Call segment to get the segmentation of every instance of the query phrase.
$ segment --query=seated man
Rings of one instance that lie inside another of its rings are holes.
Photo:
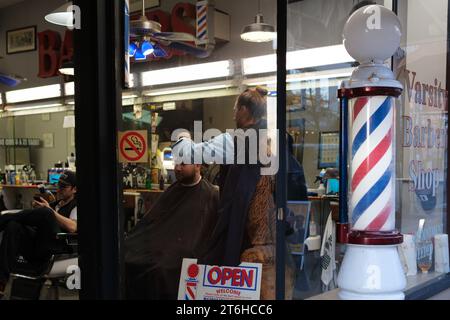
[[[11,267],[15,262],[19,254],[29,261],[44,261],[49,259],[52,251],[57,248],[56,237],[56,233],[65,232],[73,233],[77,231],[76,174],[70,171],[65,171],[61,176],[58,183],[57,201],[50,204],[42,198],[33,202],[34,209],[27,209],[15,214],[7,214],[0,216],[0,232],[3,232],[3,238],[0,245],[0,295],[2,295],[11,271]]]
[[[175,173],[177,181],[164,192],[153,207],[136,226],[126,240],[125,245],[125,260],[127,299],[136,299],[173,300],[177,299],[180,274],[183,258],[198,258],[208,241],[217,220],[217,208],[219,197],[218,189],[200,176],[200,165],[190,165],[180,164],[175,167]]]

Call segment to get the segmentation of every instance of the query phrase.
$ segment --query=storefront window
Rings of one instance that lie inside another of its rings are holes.
[[[447,186],[448,122],[448,99],[447,82],[448,76],[447,49],[448,1],[432,0],[434,1],[398,1],[398,12],[403,28],[403,35],[401,48],[395,57],[394,64],[397,77],[404,87],[404,93],[398,102],[397,125],[397,171],[399,176],[397,187],[398,196],[397,201],[398,227],[402,233],[415,235],[417,240],[432,240],[436,234],[447,233]],[[422,218],[425,223],[420,227]]]
[[[342,44],[342,32],[344,25],[354,6],[354,1],[303,1],[288,4],[287,85],[287,130],[293,145],[290,149],[287,180],[288,196],[288,209],[296,206],[295,201],[306,202],[307,211],[302,218],[305,222],[299,231],[290,220],[295,221],[295,210],[287,215],[292,235],[287,236],[288,249],[295,261],[295,275],[293,299],[305,299],[336,287],[336,270],[327,273],[322,268],[322,254],[323,238],[328,236],[331,229],[327,227],[328,217],[332,218],[333,223],[337,222],[338,201],[339,135],[340,112],[337,92],[343,80],[348,80],[355,66],[355,62],[346,52]],[[295,180],[297,175],[303,175],[304,192],[292,192],[295,188]],[[332,257],[328,263],[333,265]],[[337,254],[336,261],[341,258]]]
[[[127,298],[177,299],[180,280],[180,269],[183,258],[203,258],[192,253],[191,246],[195,232],[202,235],[203,246],[212,247],[213,241],[205,237],[215,228],[205,226],[209,214],[207,200],[201,210],[192,209],[183,211],[179,208],[196,208],[198,201],[185,196],[180,197],[173,195],[183,188],[183,178],[175,169],[173,150],[174,140],[173,133],[178,129],[186,129],[197,144],[237,127],[234,108],[237,97],[247,89],[254,89],[257,85],[266,86],[266,78],[275,83],[277,69],[274,37],[271,41],[257,42],[244,41],[241,37],[244,27],[254,22],[257,14],[262,15],[265,23],[276,27],[276,0],[257,0],[240,2],[220,0],[208,3],[208,9],[201,9],[201,2],[160,1],[160,7],[146,9],[147,18],[161,23],[163,31],[179,32],[199,37],[192,49],[194,42],[184,45],[178,41],[152,41],[156,51],[145,59],[140,59],[134,51],[130,61],[133,83],[123,96],[135,96],[123,102],[123,132],[142,131],[148,142],[148,158],[144,161],[122,161],[125,208],[128,222],[126,226],[125,265],[127,281]],[[237,246],[241,249],[233,266],[238,262],[261,263],[263,272],[261,299],[275,299],[275,257],[276,253],[275,226],[276,211],[272,200],[265,210],[248,209],[249,201],[233,196],[231,201],[236,203],[234,211],[247,218],[241,226],[227,224],[226,229],[238,228],[245,233],[245,239],[232,239],[227,234],[227,250]],[[220,189],[222,198],[224,183],[220,181],[221,163],[204,162],[200,170],[203,180]],[[135,224],[142,219],[155,225],[154,235],[162,233],[159,238],[145,242],[138,234],[145,224]],[[274,130],[273,115],[276,111],[276,92],[270,88],[266,118]],[[148,264],[138,266],[133,262],[142,258],[134,253],[150,241],[156,245],[148,250],[155,254],[144,256]],[[222,298],[245,298],[236,293],[248,294],[229,282],[220,294]],[[140,16],[138,12],[130,13],[131,25],[131,43],[142,45],[142,37],[133,36],[133,21]],[[171,214],[157,219],[163,212],[158,200],[170,198]],[[261,246],[255,249],[256,254],[243,250],[259,246],[258,237],[268,238],[267,247]],[[205,261],[213,264],[214,249],[208,248]],[[161,255],[162,245],[171,249],[171,256]],[[253,214],[260,214],[265,223],[257,223]],[[233,192],[247,181],[243,181],[231,190],[228,186],[228,193]],[[217,133],[208,138],[202,135],[213,130]],[[139,281],[151,288],[146,291],[139,286]],[[200,199],[206,195],[204,189],[202,194],[195,195],[195,199]],[[150,272],[145,271],[155,264],[159,264]],[[147,274],[144,282],[137,275]],[[193,221],[199,220],[195,227],[189,227]],[[205,29],[209,37],[201,39]],[[223,262],[217,262],[222,266],[228,266]],[[262,233],[254,232],[256,227]]]
[[[447,154],[448,128],[447,55],[448,5],[446,1],[393,1],[376,1],[382,5],[396,8],[402,25],[403,33],[401,47],[394,56],[392,68],[404,88],[403,94],[396,102],[396,169],[397,173],[396,204],[396,228],[405,235],[406,246],[416,245],[417,264],[408,265],[403,259],[407,283],[405,291],[407,298],[413,293],[417,285],[423,285],[428,280],[440,277],[445,270],[435,260],[435,251],[445,238],[438,235],[447,233],[448,216],[447,201]],[[309,194],[308,200],[312,202],[308,246],[316,233],[321,236],[315,253],[309,246],[295,284],[297,295],[302,298],[327,299],[324,295],[314,295],[337,288],[336,277],[346,249],[345,244],[336,243],[335,222],[339,222],[337,211],[339,203],[330,196],[330,173],[334,175],[333,164],[339,164],[338,148],[329,143],[339,144],[339,109],[335,94],[342,80],[349,79],[352,69],[348,68],[348,74],[340,77],[329,76],[327,80],[316,80],[315,85],[304,82],[317,97],[307,104],[305,100],[305,90],[298,92],[288,89],[288,103],[288,128],[295,122],[296,131],[305,132],[304,136],[299,138],[301,149],[295,154],[299,162],[309,156],[314,160],[303,163]],[[324,42],[328,45],[341,43],[340,32],[353,7],[359,4],[354,1],[337,1],[327,4],[334,13],[348,6],[348,11],[342,15],[342,25],[336,27],[335,42]],[[316,176],[318,181],[324,180],[325,188],[311,189],[311,182]],[[332,25],[336,15],[328,15],[329,19],[322,18],[323,24]],[[316,122],[311,122],[311,113],[320,109]],[[402,259],[412,254],[402,247],[400,254]],[[305,9],[292,14],[293,20],[305,13]],[[316,38],[328,41],[333,33],[331,29],[326,36]],[[334,221],[329,230],[326,224],[328,216]],[[289,43],[301,43],[302,36],[298,36],[296,42],[291,39]],[[327,296],[337,298],[337,289]],[[317,198],[321,206],[313,210]],[[327,86],[331,98],[327,98]],[[328,141],[328,146],[324,148],[324,141]],[[312,192],[320,195],[312,198]],[[322,9],[321,15],[329,11]],[[289,104],[293,105],[293,110],[289,110]],[[302,37],[308,38],[306,31]],[[333,240],[327,243],[328,236]],[[325,213],[325,217],[316,212]],[[317,137],[311,136],[313,131]],[[289,11],[295,10],[288,6]]]
[[[78,228],[76,161],[73,76],[66,75],[59,71],[63,63],[73,62],[72,30],[51,24],[43,18],[65,2],[56,0],[36,2],[30,1],[17,1],[0,4],[1,40],[5,45],[0,65],[0,214],[4,219],[0,228],[0,299],[11,300],[64,299],[75,300],[79,299],[80,282],[76,241]]]

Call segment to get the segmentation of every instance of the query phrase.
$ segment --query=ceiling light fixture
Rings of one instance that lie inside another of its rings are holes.
[[[213,90],[224,89],[231,87],[231,81],[230,83],[226,83],[222,84],[205,86],[193,86],[173,88],[168,88],[160,90],[157,90],[151,91],[145,94],[145,96],[151,96],[149,97],[155,96],[170,95],[183,93],[196,92]]]
[[[287,70],[292,70],[338,64],[345,64],[354,62],[356,60],[350,56],[343,45],[336,45],[288,52],[286,56],[286,66]],[[242,61],[243,74],[247,76],[250,75],[276,72],[277,68],[276,54],[271,55],[268,55],[245,58]]]
[[[74,76],[75,71],[74,70],[74,65],[73,61],[67,61],[65,62],[64,62],[59,70],[60,73],[64,75],[73,76]]]
[[[261,12],[261,5],[260,0],[258,0],[258,13],[255,18],[255,23],[253,23],[244,27],[241,33],[241,39],[245,41],[252,42],[259,42],[257,43],[273,41],[276,37],[276,34],[274,26],[264,23],[263,16]]]
[[[36,100],[40,100],[53,98],[57,98],[61,96],[61,88],[59,84],[51,85],[30,88],[26,89],[16,90],[6,92],[6,99],[7,103],[17,103],[31,101]]]
[[[74,15],[72,10],[70,10],[73,6],[72,1],[69,1],[50,13],[45,16],[45,20],[50,23],[67,27],[69,27],[73,28],[74,26]]]
[[[149,41],[145,40],[141,43],[130,43],[129,48],[129,53],[130,57],[134,57],[136,61],[137,60],[146,60],[148,55],[152,54],[155,50],[153,46]]]
[[[141,75],[141,86],[151,86],[169,84],[202,80],[217,78],[223,78],[232,76],[234,72],[234,68],[231,60],[220,61],[198,64],[157,70],[142,72]]]
[[[40,105],[28,104],[24,106],[6,106],[5,110],[10,112],[13,111],[21,111],[39,109],[43,109],[62,106],[62,104],[60,103],[51,103],[49,104],[42,104]]]

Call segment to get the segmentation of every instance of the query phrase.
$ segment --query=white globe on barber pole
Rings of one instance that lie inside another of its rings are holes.
[[[344,28],[343,35],[344,39],[343,43],[346,49],[351,56],[361,63],[366,63],[371,62],[378,63],[382,63],[393,55],[400,45],[401,35],[402,35],[400,22],[397,16],[391,10],[379,5],[370,5],[361,8],[354,12],[348,20]]]
[[[395,229],[395,120],[394,99],[400,95],[403,88],[389,68],[382,63],[392,56],[400,45],[401,27],[398,17],[391,11],[381,5],[371,5],[360,8],[351,15],[344,28],[344,44],[349,54],[362,64],[353,72],[351,79],[343,84],[342,93],[343,105],[349,107],[349,145],[349,216],[352,226],[345,256],[338,276],[339,294],[340,299],[387,300],[404,299],[403,291],[406,285],[406,281],[396,247],[402,242],[402,237]]]

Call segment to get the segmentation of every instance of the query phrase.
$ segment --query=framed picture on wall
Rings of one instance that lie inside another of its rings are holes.
[[[35,51],[37,46],[36,26],[27,27],[18,29],[10,30],[6,32],[6,44],[7,54],[13,54],[32,51]]]
[[[319,160],[318,167],[319,169],[328,168],[334,168],[338,166],[339,144],[339,132],[319,132]]]
[[[44,133],[43,136],[43,147],[46,148],[53,148],[54,146],[54,138],[53,133]]]

